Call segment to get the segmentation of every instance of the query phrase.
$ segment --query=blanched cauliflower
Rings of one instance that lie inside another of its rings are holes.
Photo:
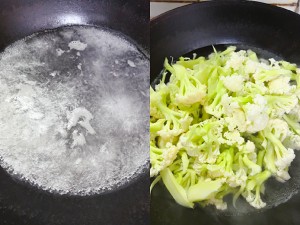
[[[222,76],[221,79],[223,81],[224,85],[229,91],[236,92],[240,91],[243,87],[243,82],[245,81],[245,77],[241,75],[233,74],[235,75],[229,76],[225,76],[227,77]]]
[[[248,50],[236,51],[236,47],[231,46],[222,52],[215,51],[206,58],[193,56],[193,60],[183,56],[176,62],[171,64],[166,60],[164,65],[165,69],[161,82],[150,90],[150,177],[156,177],[150,189],[161,179],[170,193],[178,204],[191,208],[197,203],[203,206],[208,205],[213,205],[220,210],[226,210],[227,204],[223,198],[229,194],[233,194],[233,204],[235,208],[237,199],[240,195],[252,206],[258,209],[265,207],[268,199],[263,199],[265,188],[264,184],[270,177],[274,177],[280,182],[284,182],[290,179],[289,168],[296,156],[294,150],[300,150],[300,71],[295,64],[273,59],[259,59],[254,51]],[[169,76],[169,82],[165,82]]]

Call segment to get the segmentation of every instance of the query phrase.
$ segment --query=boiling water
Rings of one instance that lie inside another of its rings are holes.
[[[114,189],[126,184],[137,176],[147,166],[149,152],[148,148],[149,100],[148,88],[149,84],[149,60],[130,41],[119,34],[108,30],[85,26],[72,26],[37,34],[16,42],[5,50],[0,56],[0,149],[1,165],[13,176],[37,186],[42,189],[63,194],[86,195]]]

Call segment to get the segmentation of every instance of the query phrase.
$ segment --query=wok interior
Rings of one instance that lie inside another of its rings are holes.
[[[148,194],[149,181],[147,171],[142,174],[132,183],[115,192],[85,197],[67,196],[60,196],[48,193],[14,179],[0,168],[0,197],[1,217],[12,223],[20,225],[24,223],[31,224],[104,224],[145,224],[149,218],[149,192]],[[147,55],[149,51],[149,31],[148,27],[149,17],[149,1],[141,1],[137,5],[135,0],[128,0],[112,1],[106,0],[100,1],[96,0],[84,1],[70,1],[30,0],[26,1],[18,0],[16,1],[4,0],[1,3],[0,14],[0,51],[17,40],[21,39],[34,33],[42,31],[70,25],[93,25],[111,29],[121,33],[135,41],[138,47]]]
[[[223,50],[229,45],[234,45],[241,49],[251,49],[258,53],[258,57],[281,59],[300,65],[300,33],[299,29],[300,19],[296,14],[279,8],[256,2],[224,1],[212,1],[199,4],[189,5],[180,9],[171,11],[151,22],[151,83],[155,82],[163,67],[164,58],[172,56],[175,60],[184,55],[192,57],[192,53],[196,52],[198,56],[210,54],[213,50],[211,46],[213,45],[219,50]],[[198,208],[193,210],[181,207],[174,201],[161,182],[152,190],[151,207],[151,214],[154,224],[162,224],[169,225],[174,224],[183,225],[216,224],[229,225],[243,224],[247,225],[260,224],[291,224],[295,221],[300,221],[297,210],[300,206],[299,181],[299,154],[296,150],[296,157],[289,170],[291,179],[285,183],[281,183],[272,178],[267,183],[264,198],[268,204],[268,208],[260,211],[252,208],[241,197],[237,203],[237,209],[232,207],[232,195],[227,198],[229,209],[224,212],[218,211],[213,207]]]

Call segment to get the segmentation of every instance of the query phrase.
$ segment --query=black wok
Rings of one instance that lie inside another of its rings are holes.
[[[258,52],[260,56],[266,58],[270,57],[281,58],[300,65],[300,16],[295,13],[273,6],[257,2],[237,1],[210,1],[197,4],[194,4],[179,8],[164,14],[151,21],[150,27],[151,37],[150,41],[151,45],[151,82],[153,82],[159,75],[163,67],[164,58],[170,56],[175,58],[195,52],[202,55],[206,55],[212,52],[212,44],[218,49],[222,49],[228,45],[236,45],[241,49],[246,49],[250,48]],[[286,202],[261,212],[253,211],[250,213],[230,214],[220,213],[213,209],[202,208],[190,209],[184,208],[176,204],[161,182],[155,186],[152,192],[151,203],[151,225],[225,225],[229,224],[236,225],[267,225],[271,224],[284,225],[293,225],[300,224],[300,194],[298,193]],[[295,179],[299,179],[299,162],[292,163],[291,176]],[[279,186],[284,190],[286,186]],[[295,157],[299,159],[299,154]],[[279,193],[278,198],[282,197]],[[295,185],[298,190],[299,186]]]
[[[0,225],[21,225],[25,224],[32,225],[53,225],[57,224],[62,225],[133,225],[137,224],[139,225],[148,224],[149,218],[149,179],[147,171],[125,187],[119,189],[111,192],[93,196],[81,197],[51,194],[14,179],[5,172],[4,170],[0,169]],[[149,2],[146,0],[117,0],[115,1],[107,0],[0,0],[0,51],[13,42],[24,37],[46,29],[51,29],[63,26],[75,24],[86,25],[94,25],[109,28],[120,32],[134,40],[137,44],[146,54],[149,50],[149,31],[148,27],[149,19]]]

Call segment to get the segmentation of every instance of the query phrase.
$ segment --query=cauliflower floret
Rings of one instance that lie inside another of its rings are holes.
[[[280,96],[276,95],[266,95],[265,97],[267,100],[269,108],[268,107],[268,112],[270,116],[270,117],[277,118],[275,117],[279,118],[283,117],[284,114],[289,114],[292,109],[298,104],[298,99],[296,95],[284,95]]]
[[[238,131],[243,132],[246,130],[246,119],[245,114],[239,105],[238,102],[232,100],[234,99],[226,93],[226,94],[222,96],[221,103],[221,104],[223,107],[224,115],[225,113],[224,119],[228,127],[229,132],[230,131],[233,131],[236,127]]]
[[[268,93],[269,89],[263,84],[265,83],[258,83],[246,82],[241,90],[242,91],[237,92],[238,95],[245,96],[253,95],[257,94],[264,95],[267,93]]]
[[[266,170],[253,176],[247,180],[246,190],[242,194],[245,198],[247,202],[249,202],[250,205],[258,209],[262,208],[266,206],[266,203],[263,202],[260,195],[262,191],[263,189],[264,191],[264,183],[271,175],[272,174],[268,171]],[[255,193],[255,194],[253,193],[254,191]]]
[[[224,110],[224,114],[228,115],[232,115],[236,109],[240,109],[240,107],[238,103],[238,102],[233,101],[233,98],[226,93],[226,94],[223,95],[221,101],[221,105],[222,105]]]
[[[257,94],[254,99],[254,104],[248,103],[243,107],[245,112],[247,123],[247,129],[246,131],[250,133],[255,133],[262,130],[267,126],[269,118],[267,112],[266,101],[262,95]]]
[[[259,197],[255,196],[254,200],[248,203],[250,204],[250,205],[257,209],[260,209],[265,207],[266,205],[266,203],[261,200],[263,199],[261,199],[259,195]]]
[[[268,85],[270,94],[289,94],[296,89],[296,86],[294,85],[290,85],[290,77],[279,77],[269,82]]]
[[[194,77],[192,73],[183,66],[178,64],[170,65],[166,59],[165,64],[165,68],[170,71],[175,78],[177,79],[173,81],[179,83],[179,89],[176,89],[175,100],[177,104],[187,105],[191,105],[195,103],[199,103],[203,104],[205,101],[206,95],[206,91],[207,89],[205,85],[201,84],[201,83],[198,79]]]
[[[268,67],[270,68],[265,68],[267,69],[260,67],[253,75],[253,77],[255,81],[255,83],[259,83],[268,82],[272,80],[276,79],[283,76],[288,76],[289,78],[292,74],[293,73],[289,70],[281,68],[274,68],[270,66]]]
[[[291,162],[294,160],[295,156],[294,150],[289,148],[288,148],[286,153],[279,158],[275,161],[275,165],[281,170],[286,168],[290,166]]]
[[[187,114],[185,117],[180,119],[179,122],[181,125],[181,127],[184,132],[188,130],[190,125],[191,125],[191,124],[193,120],[194,119]]]
[[[240,145],[244,143],[244,138],[240,136],[240,132],[236,130],[232,130],[234,131],[228,131],[224,133],[224,142],[229,145],[233,145],[235,144]]]
[[[282,143],[280,139],[282,136],[286,136],[286,134],[282,134],[282,132],[278,126],[279,123],[275,123],[272,119],[266,129],[261,132],[261,136],[262,135],[268,140],[268,144],[266,150],[266,154],[264,158],[265,165],[272,173],[276,173],[277,170],[283,170],[290,166],[291,163],[295,157],[294,150],[290,148],[286,148]],[[283,132],[287,132],[284,129]]]
[[[267,101],[262,95],[258,94],[257,94],[253,100],[255,104],[262,106],[266,106],[267,105]]]
[[[198,154],[198,158],[199,162],[203,163],[207,163],[211,164],[215,163],[220,153],[219,148],[214,149],[212,152],[206,153],[208,152],[201,152]]]
[[[289,171],[283,170],[278,170],[276,173],[276,180],[283,183],[284,182],[285,182],[291,178],[288,172]]]
[[[235,70],[236,71],[242,66],[246,59],[245,54],[246,52],[242,50],[243,51],[236,52],[232,52],[230,53],[230,57],[227,61],[225,65],[225,67],[226,69],[231,68]]]
[[[151,166],[150,173],[150,177],[153,177],[160,173],[160,171],[161,171],[170,165],[176,159],[178,151],[179,151],[178,147],[171,144],[172,143],[167,143],[165,148],[162,149],[157,147],[152,144],[150,146],[150,160]]]
[[[243,144],[240,149],[239,147],[240,151],[243,151],[245,153],[253,153],[255,150],[255,145],[252,141],[248,140],[247,141],[244,146]]]
[[[227,182],[229,186],[235,188],[233,187],[244,186],[246,184],[247,178],[247,174],[244,168],[240,168],[233,176],[228,177]]]
[[[224,111],[223,106],[221,102],[223,95],[226,94],[227,91],[225,87],[224,86],[222,81],[217,81],[213,79],[213,81],[208,81],[211,82],[217,82],[217,84],[215,88],[210,90],[208,90],[207,104],[203,106],[206,112],[207,113],[216,117],[219,118],[224,114]]]
[[[190,156],[192,156],[194,157],[198,155],[200,150],[202,150],[198,147],[200,146],[198,146],[193,143],[189,141],[189,137],[187,135],[188,133],[187,131],[187,134],[184,134],[180,136],[179,140],[177,145],[180,149],[183,148],[188,152],[186,153]]]
[[[181,135],[179,139],[179,145],[186,150],[188,155],[195,157],[201,157],[204,161],[208,160],[208,163],[215,160],[214,154],[219,154],[218,151],[220,143],[222,136],[223,124],[222,120],[217,120],[219,119],[211,118],[190,127],[189,131]]]
[[[245,80],[245,78],[241,75],[233,74],[235,75],[229,76],[225,76],[227,77],[221,76],[220,78],[223,82],[224,85],[229,91],[236,92],[240,91],[243,87],[243,84]]]
[[[171,121],[167,121],[166,125],[159,131],[157,131],[157,134],[165,140],[167,141],[169,140],[173,140],[173,138],[181,134],[184,130],[180,128],[176,129],[172,129],[171,126]]]
[[[167,166],[171,164],[175,159],[177,155],[179,149],[175,146],[170,143],[167,143],[166,145],[167,151],[164,151],[163,154],[164,162],[165,166]]]
[[[268,123],[268,127],[274,135],[277,138],[281,141],[283,141],[288,135],[290,133],[288,123],[287,125],[286,121],[279,119],[270,119]]]
[[[244,191],[246,192],[242,193],[242,195],[248,203],[249,203],[253,202],[255,198],[255,194],[254,194],[250,191]]]
[[[227,124],[229,132],[230,131],[234,131],[232,130],[236,129],[241,132],[245,132],[247,128],[247,126],[245,114],[241,109],[237,109],[231,114],[233,115],[224,118],[224,119]]]
[[[246,73],[250,74],[248,73],[254,74],[259,66],[259,63],[252,60],[247,60],[245,67],[245,73]]]
[[[206,88],[204,85],[203,88],[200,89],[191,93],[184,95],[186,96],[178,95],[177,93],[176,98],[176,102],[180,104],[187,105],[191,105],[195,103],[199,102],[203,104],[206,93]]]
[[[285,146],[292,149],[296,150],[300,150],[300,136],[296,134],[292,133],[294,132],[289,132],[288,136],[287,137],[283,142],[284,146]]]

